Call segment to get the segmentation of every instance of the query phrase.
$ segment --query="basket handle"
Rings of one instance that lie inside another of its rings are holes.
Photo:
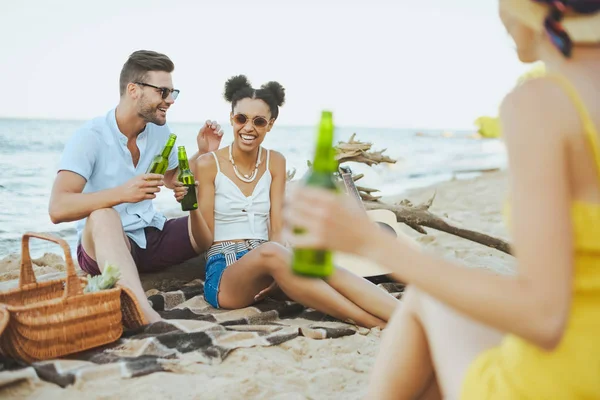
[[[66,283],[66,297],[69,297],[82,294],[81,284],[77,275],[75,269],[71,255],[70,249],[66,241],[60,238],[45,234],[30,232],[26,232],[22,238],[22,252],[19,285],[21,288],[25,285],[37,282],[34,273],[29,248],[29,239],[32,237],[53,242],[61,246],[64,252],[67,272]]]

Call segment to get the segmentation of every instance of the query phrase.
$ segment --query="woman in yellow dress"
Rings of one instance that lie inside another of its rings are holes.
[[[516,44],[519,59],[524,62],[543,61],[547,69],[545,76],[528,80],[507,95],[501,107],[500,118],[509,156],[511,228],[518,272],[511,276],[500,276],[478,269],[468,269],[426,253],[408,240],[394,240],[370,224],[351,201],[318,189],[306,188],[293,194],[286,212],[286,225],[304,227],[306,234],[289,237],[294,246],[328,248],[361,255],[394,269],[397,279],[411,284],[400,307],[387,326],[368,390],[367,399],[449,398],[479,399],[600,399],[600,138],[600,0],[499,0],[500,18]]]

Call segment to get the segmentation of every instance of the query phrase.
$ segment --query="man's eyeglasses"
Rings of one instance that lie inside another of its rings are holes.
[[[141,82],[133,82],[136,84],[143,86],[151,87],[160,91],[162,99],[167,99],[170,93],[171,94],[174,101],[178,96],[180,90],[176,89],[172,89],[164,87],[159,87],[149,84]]]
[[[264,128],[268,125],[269,121],[265,118],[260,116],[257,116],[252,119],[253,124],[255,128]],[[249,119],[249,117],[244,114],[237,114],[233,117],[233,121],[237,124],[241,125],[245,125]]]

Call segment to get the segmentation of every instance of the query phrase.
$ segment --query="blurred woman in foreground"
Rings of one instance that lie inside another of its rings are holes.
[[[427,254],[409,242],[390,238],[369,223],[364,215],[355,211],[351,201],[314,188],[304,188],[293,195],[286,213],[286,225],[304,227],[308,234],[290,237],[294,246],[326,248],[358,254],[394,269],[397,279],[411,284],[402,304],[389,322],[372,376],[367,399],[433,397],[476,399],[557,399],[598,398],[600,394],[600,201],[600,148],[597,128],[600,124],[600,0],[543,1],[525,0],[499,0],[500,18],[516,44],[519,59],[524,62],[544,61],[547,69],[545,77],[532,79],[515,88],[503,101],[500,116],[510,164],[510,224],[519,274],[508,277],[466,268]],[[334,232],[345,232],[342,238]]]

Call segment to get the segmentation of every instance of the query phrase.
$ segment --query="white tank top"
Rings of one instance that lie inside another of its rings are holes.
[[[214,183],[215,187],[214,216],[214,242],[220,241],[250,239],[256,239],[269,240],[268,229],[270,210],[270,190],[272,179],[269,168],[270,151],[267,149],[266,164],[266,170],[257,183],[251,195],[246,197],[241,190],[231,179],[221,172],[218,159],[215,152],[211,152],[217,164],[217,172]]]

